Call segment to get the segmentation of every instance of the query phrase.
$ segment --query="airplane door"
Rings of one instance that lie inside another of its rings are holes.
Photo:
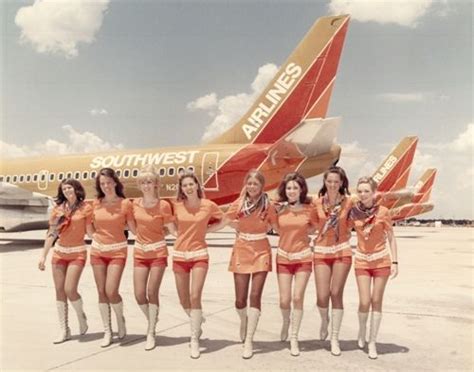
[[[218,175],[217,172],[219,153],[217,152],[208,152],[204,154],[202,162],[202,180],[203,186],[205,191],[219,191]]]
[[[40,170],[38,174],[38,189],[43,191],[47,189],[48,185],[49,172],[46,170]]]

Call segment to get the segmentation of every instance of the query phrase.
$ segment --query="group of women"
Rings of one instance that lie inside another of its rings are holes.
[[[119,340],[126,336],[126,327],[119,287],[127,256],[126,229],[135,233],[133,281],[136,300],[148,323],[145,350],[155,348],[155,332],[159,311],[159,290],[167,263],[168,252],[165,237],[167,232],[177,237],[172,252],[172,263],[179,300],[190,321],[190,357],[200,357],[199,341],[204,321],[201,298],[209,263],[206,233],[218,230],[228,225],[235,229],[236,237],[228,268],[234,275],[236,310],[240,319],[240,338],[243,343],[243,359],[251,358],[253,354],[253,339],[261,312],[261,297],[268,272],[272,271],[272,255],[267,233],[271,228],[279,234],[276,262],[282,320],[281,341],[290,339],[290,355],[299,356],[298,335],[303,315],[304,295],[311,273],[314,269],[317,294],[317,304],[321,318],[320,339],[324,340],[329,336],[330,312],[331,307],[330,353],[340,356],[339,333],[343,316],[343,290],[353,260],[349,241],[351,229],[355,229],[358,240],[354,263],[359,295],[359,325],[358,346],[365,348],[367,322],[372,309],[368,346],[368,358],[377,359],[376,339],[382,316],[382,298],[388,278],[397,276],[397,250],[388,209],[376,203],[376,184],[370,176],[359,179],[357,186],[357,200],[350,198],[347,176],[341,167],[333,167],[325,172],[322,188],[314,201],[309,196],[305,179],[298,172],[285,175],[277,190],[277,200],[271,201],[264,191],[266,179],[256,169],[247,172],[240,197],[223,213],[215,203],[205,198],[197,177],[192,173],[182,174],[179,178],[177,199],[171,202],[159,198],[159,178],[153,166],[146,166],[138,174],[138,184],[143,196],[134,200],[126,199],[121,182],[111,168],[102,168],[96,179],[97,198],[90,204],[84,202],[85,194],[82,185],[76,180],[68,179],[61,182],[50,222],[50,227],[39,262],[39,270],[44,270],[48,251],[53,247],[52,265],[60,327],[60,332],[54,343],[61,343],[71,338],[68,323],[68,299],[77,314],[81,335],[87,332],[87,320],[78,290],[78,283],[88,255],[84,239],[87,234],[92,240],[90,257],[99,298],[99,307],[104,329],[103,348],[112,344],[111,308],[116,316]]]

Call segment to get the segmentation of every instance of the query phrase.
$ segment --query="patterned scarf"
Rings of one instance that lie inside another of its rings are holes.
[[[238,218],[247,217],[251,215],[256,210],[260,209],[260,216],[263,220],[265,218],[268,210],[269,204],[269,199],[267,193],[262,193],[259,198],[255,201],[250,200],[247,196],[245,197],[239,212],[238,214]]]
[[[332,208],[329,203],[329,198],[325,194],[322,201],[323,209],[325,213],[327,218],[322,230],[321,231],[320,236],[324,236],[331,227],[335,232],[336,242],[340,241],[339,240],[339,227],[340,213],[342,209],[342,203],[344,199],[343,197],[339,197],[339,199]]]
[[[362,227],[363,233],[365,240],[367,240],[375,224],[376,215],[378,211],[379,207],[376,203],[372,207],[366,208],[359,200],[355,206],[351,208],[351,210],[349,214],[349,218],[353,220],[365,220]]]
[[[61,207],[63,213],[59,216],[58,216],[54,222],[54,229],[47,235],[53,237],[55,242],[61,233],[62,233],[70,226],[74,212],[81,206],[81,202],[77,201],[71,208],[67,209],[66,207],[66,203],[63,203],[62,208]]]

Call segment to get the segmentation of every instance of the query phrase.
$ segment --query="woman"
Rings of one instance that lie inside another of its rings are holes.
[[[331,343],[331,353],[338,357],[341,353],[339,342],[339,332],[343,316],[343,292],[347,277],[351,267],[352,255],[350,244],[350,232],[347,222],[348,214],[352,205],[348,190],[349,184],[345,171],[341,168],[335,166],[328,169],[323,176],[323,185],[319,192],[319,197],[315,202],[315,207],[318,218],[318,234],[314,242],[314,261],[315,281],[317,293],[317,305],[321,318],[320,339],[325,340],[328,335],[329,314],[329,300],[332,304]]]
[[[211,219],[222,219],[222,213],[216,204],[209,200],[203,198],[203,193],[197,177],[192,173],[187,172],[181,175],[179,179],[177,201],[174,207],[174,215],[177,231],[172,224],[168,225],[171,233],[177,236],[174,247],[173,256],[173,270],[175,274],[176,285],[181,305],[190,318],[191,334],[191,358],[195,359],[200,357],[199,338],[202,332],[201,327],[203,320],[201,298],[204,284],[208,269],[209,258],[205,236]]]
[[[232,221],[232,226],[238,231],[237,236],[233,249],[228,271],[233,272],[236,298],[235,306],[240,319],[240,339],[244,342],[243,359],[252,358],[253,352],[253,338],[261,312],[261,298],[267,274],[272,268],[271,248],[267,236],[267,232],[271,226],[275,228],[276,224],[276,213],[274,208],[270,203],[267,195],[263,192],[265,183],[263,175],[256,170],[250,170],[245,177],[241,197],[232,204],[226,214],[226,221]],[[251,280],[250,301],[250,306],[247,312],[247,300],[249,296],[249,286]]]
[[[59,317],[60,331],[53,343],[61,343],[70,339],[70,329],[68,325],[68,309],[67,302],[68,298],[78,316],[80,334],[84,335],[88,328],[86,316],[84,312],[82,299],[78,292],[78,285],[87,257],[86,246],[84,240],[86,232],[86,226],[91,217],[91,207],[84,202],[85,192],[81,184],[73,179],[66,179],[60,183],[55,201],[56,205],[52,211],[49,223],[50,227],[44,245],[38,265],[41,271],[45,271],[45,263],[49,250],[55,244],[52,259],[52,270],[56,293],[56,305]]]
[[[391,219],[388,208],[375,204],[377,184],[371,177],[361,177],[357,185],[357,193],[359,200],[350,212],[350,218],[357,234],[357,248],[355,258],[355,271],[359,294],[359,326],[358,345],[361,349],[365,346],[366,334],[366,325],[370,309],[372,307],[368,348],[368,356],[372,359],[377,359],[376,339],[382,316],[382,303],[384,291],[389,277],[395,278],[398,274],[397,245],[393,232]],[[385,245],[388,240],[390,249]]]
[[[134,232],[134,223],[131,211],[130,201],[126,199],[123,190],[123,186],[113,169],[109,168],[102,168],[96,178],[97,199],[93,203],[92,225],[88,225],[88,234],[92,236],[91,253],[91,262],[99,298],[99,307],[104,327],[104,337],[100,347],[108,347],[112,342],[111,314],[110,307],[114,310],[117,321],[119,339],[123,339],[126,334],[125,319],[123,315],[123,303],[119,291],[119,287],[127,256],[127,239],[125,233],[127,227]]]
[[[165,239],[164,225],[170,223],[172,219],[170,204],[159,197],[159,180],[157,172],[153,166],[146,166],[139,172],[137,180],[138,186],[144,197],[133,200],[132,211],[135,222],[136,236],[134,251],[134,290],[136,300],[148,321],[146,345],[144,350],[152,350],[155,346],[155,332],[159,311],[159,290],[167,263],[168,252]]]
[[[280,299],[280,307],[283,318],[283,324],[281,332],[281,340],[285,341],[288,337],[291,313],[291,328],[290,347],[291,355],[299,356],[298,334],[303,314],[304,295],[308,281],[312,271],[312,253],[310,245],[309,233],[313,232],[316,221],[316,216],[310,199],[307,195],[308,189],[305,179],[299,174],[295,172],[285,176],[278,188],[278,192],[280,207],[278,213],[278,230],[280,237],[276,258]],[[293,292],[291,286],[294,280]],[[294,307],[291,312],[291,303]]]

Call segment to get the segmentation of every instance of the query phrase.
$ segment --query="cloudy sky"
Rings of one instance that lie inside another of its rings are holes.
[[[59,0],[12,1],[0,2],[2,29],[1,38],[1,118],[0,149],[2,156],[24,156],[48,153],[86,152],[119,148],[138,148],[198,144],[218,133],[238,119],[274,74],[317,18],[324,15],[348,13],[352,15],[329,112],[331,116],[343,116],[343,122],[337,140],[344,147],[340,165],[346,167],[354,183],[358,176],[371,173],[388,152],[405,135],[418,135],[420,141],[410,182],[414,184],[426,167],[437,167],[439,172],[432,199],[436,206],[428,217],[474,218],[473,195],[474,168],[473,164],[474,130],[472,110],[472,5],[469,0],[438,1],[426,0],[231,1]],[[317,178],[310,181],[314,191],[321,181]]]

